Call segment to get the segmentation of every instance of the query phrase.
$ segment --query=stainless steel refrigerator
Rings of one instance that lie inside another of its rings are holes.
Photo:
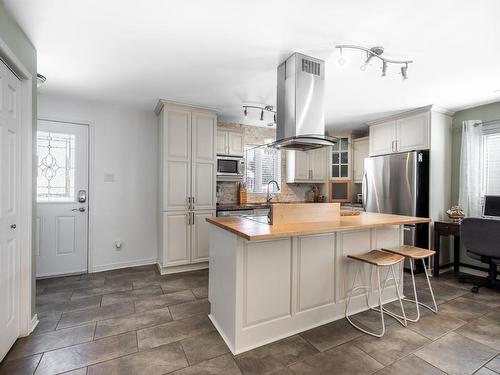
[[[423,217],[429,217],[429,151],[414,151],[412,152],[402,153],[366,158],[364,162],[364,173],[362,190],[364,210],[368,212],[372,212]],[[428,248],[429,242],[429,224],[405,225],[405,244]]]

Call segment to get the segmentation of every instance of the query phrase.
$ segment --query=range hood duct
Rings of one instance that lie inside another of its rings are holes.
[[[325,62],[299,53],[295,53],[278,66],[277,75],[277,141],[267,145],[269,147],[305,151],[327,146],[331,146],[337,142],[336,138],[325,136],[324,102],[325,82]]]

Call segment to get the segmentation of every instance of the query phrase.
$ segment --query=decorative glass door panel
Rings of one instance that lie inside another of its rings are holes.
[[[350,139],[347,137],[340,137],[339,140],[332,148],[330,178],[349,178],[350,176],[349,172],[350,150]]]

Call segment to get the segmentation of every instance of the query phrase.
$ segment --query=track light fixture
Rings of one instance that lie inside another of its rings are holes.
[[[264,121],[264,112],[269,112],[273,113],[273,122],[267,125],[270,126],[277,123],[276,122],[276,112],[273,106],[269,105],[246,104],[244,105],[243,106],[243,113],[246,120],[248,117],[248,109],[255,109],[260,110],[260,121]]]
[[[385,58],[381,56],[384,52],[384,48],[380,46],[377,46],[370,48],[354,45],[336,45],[335,48],[338,48],[340,52],[340,57],[338,61],[339,65],[345,65],[345,59],[342,53],[344,49],[351,49],[360,50],[366,52],[367,57],[364,63],[360,66],[360,70],[365,71],[368,65],[373,58],[379,58],[382,62],[382,72],[381,76],[384,77],[387,75],[387,71],[389,64],[394,64],[403,65],[400,70],[403,80],[407,80],[407,73],[408,65],[414,61],[410,60],[394,60]]]
[[[406,64],[405,66],[401,67],[401,73],[404,81],[405,80],[408,78],[407,73],[408,65]]]

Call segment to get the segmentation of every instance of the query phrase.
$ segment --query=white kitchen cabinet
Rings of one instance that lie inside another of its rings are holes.
[[[228,147],[228,132],[219,130],[217,131],[216,142],[216,150],[218,155],[224,155],[227,153]]]
[[[207,262],[209,258],[209,224],[205,219],[212,216],[216,216],[216,211],[197,211],[193,213],[191,225],[191,263]]]
[[[161,251],[163,251],[163,267],[185,265],[190,263],[190,226],[188,225],[190,213],[186,212],[178,213],[168,213],[164,212],[162,216],[162,222],[163,242]]]
[[[215,211],[210,210],[208,211],[195,211],[179,213],[162,213],[162,219],[163,239],[162,250],[163,266],[168,267],[183,266],[203,262],[207,262],[209,257],[209,225],[205,218],[217,215]]]
[[[286,156],[286,161],[287,183],[321,183],[326,181],[326,162],[325,149],[321,149],[306,151],[292,151],[288,150]]]
[[[403,115],[392,120],[373,124],[369,126],[369,132],[370,156],[429,149],[430,147],[430,111],[419,112],[421,113]]]
[[[396,120],[396,131],[397,135],[396,144],[397,152],[403,152],[417,150],[430,149],[430,131],[429,120],[430,112],[425,112]]]
[[[159,166],[160,180],[160,212],[161,224],[159,230],[159,241],[161,245],[159,259],[162,273],[176,272],[199,268],[206,267],[206,244],[208,240],[208,233],[203,228],[200,215],[213,215],[216,205],[216,149],[219,138],[217,132],[217,119],[215,113],[204,109],[179,105],[161,100],[156,110],[159,117],[160,161]],[[198,225],[194,225],[194,217],[198,217]],[[195,226],[202,229],[193,229]],[[197,250],[192,250],[194,245]]]
[[[330,179],[351,179],[351,136],[344,136],[335,136],[338,140],[338,142],[330,148],[329,169],[329,175]]]
[[[230,130],[217,129],[217,154],[219,155],[244,156],[244,137],[243,132]]]
[[[364,159],[369,156],[369,137],[364,137],[362,138],[354,139],[352,148],[353,152],[353,183],[362,183],[363,176],[364,172]]]
[[[326,179],[326,155],[325,148],[319,148],[321,149],[313,150],[309,151],[310,155],[310,162],[311,176],[310,180],[314,182],[324,182]]]
[[[396,121],[390,121],[370,126],[369,129],[369,152],[370,156],[389,154],[395,152],[394,145],[396,138],[397,140],[396,125]]]

